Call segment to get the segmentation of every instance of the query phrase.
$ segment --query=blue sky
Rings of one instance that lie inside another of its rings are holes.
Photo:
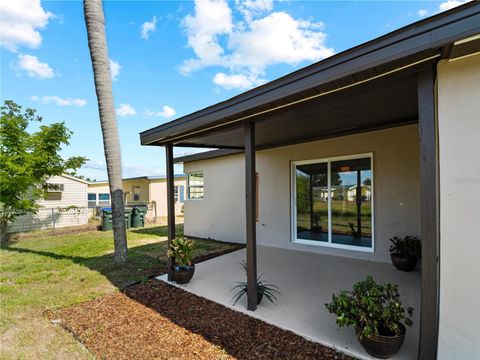
[[[109,53],[115,73],[113,87],[121,145],[124,177],[165,174],[164,148],[139,146],[139,132],[226,99],[260,84],[344,50],[461,3],[463,1],[393,1],[357,2],[242,0],[227,2],[220,0],[199,0],[195,2],[157,1],[105,1],[104,5]],[[63,120],[74,133],[70,145],[61,151],[64,156],[84,155],[91,161],[77,173],[96,179],[106,179],[102,140],[81,1],[1,0],[1,101],[10,99],[25,107],[36,108],[46,124]],[[176,149],[176,155],[182,155],[193,150]]]

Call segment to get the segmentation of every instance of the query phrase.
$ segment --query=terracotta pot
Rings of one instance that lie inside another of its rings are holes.
[[[189,282],[192,278],[194,274],[195,269],[195,265],[190,265],[192,266],[176,266],[174,267],[173,280],[178,284],[184,284]]]
[[[391,254],[391,258],[392,262],[397,269],[401,271],[404,271],[409,272],[414,270],[416,266],[417,262],[417,257],[413,256],[403,256],[396,254]]]
[[[395,355],[401,348],[403,344],[406,330],[403,324],[399,324],[401,331],[400,335],[392,336],[386,336],[382,335],[367,337],[360,337],[362,329],[358,327],[355,328],[357,338],[362,346],[368,354],[374,357],[381,359],[387,359]]]

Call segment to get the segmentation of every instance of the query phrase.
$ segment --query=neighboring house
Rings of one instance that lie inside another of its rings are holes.
[[[186,235],[246,244],[247,278],[249,282],[248,310],[256,310],[256,266],[279,286],[283,297],[275,307],[265,307],[252,314],[321,342],[358,355],[353,332],[338,331],[323,307],[332,292],[349,287],[360,275],[374,271],[382,281],[402,282],[402,298],[416,305],[415,327],[408,330],[405,345],[398,359],[480,359],[480,312],[479,261],[480,243],[476,224],[480,218],[478,190],[480,183],[480,2],[471,2],[454,9],[423,20],[338,54],[230,99],[141,133],[141,144],[166,147],[167,174],[173,174],[173,161],[183,163],[188,178],[184,231]],[[409,274],[394,271],[389,263],[389,238],[395,235],[419,235],[422,242],[421,269]],[[225,299],[228,292],[227,272],[240,271],[236,262],[223,266],[220,260],[210,268],[199,263],[194,280],[187,287],[218,301]],[[174,146],[219,148],[213,151],[173,159]],[[309,193],[314,181],[338,192],[325,203]],[[351,191],[368,180],[370,185],[364,187],[361,202],[352,202],[340,195],[340,185]],[[319,212],[325,225],[315,233],[310,225],[314,211]],[[169,242],[175,236],[172,212],[169,223]],[[174,178],[168,177],[168,190],[173,191]],[[230,279],[243,279],[239,272]]]
[[[87,186],[89,182],[69,175],[53,176],[46,182],[58,185],[55,190],[49,190],[44,199],[37,201],[41,207],[37,214],[29,214],[18,218],[14,223],[10,225],[10,231],[15,232],[36,230],[48,228],[81,225],[88,223],[87,194]]]
[[[143,176],[141,177],[127,178],[123,180],[124,201],[125,205],[145,204],[150,207],[146,217],[153,218],[156,216],[167,216],[166,183],[166,178],[163,176]],[[96,208],[107,207],[111,205],[110,197],[110,193],[108,181],[91,182],[88,186],[88,208]],[[186,188],[186,175],[175,175],[175,186],[174,190],[175,206],[175,211],[178,216],[182,214]]]
[[[367,200],[371,200],[371,186],[369,185],[360,185],[362,199]],[[348,188],[347,197],[348,201],[355,201],[356,197],[357,189],[357,185],[354,185]]]

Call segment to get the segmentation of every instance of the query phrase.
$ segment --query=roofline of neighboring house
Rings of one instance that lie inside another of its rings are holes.
[[[452,9],[413,23],[389,33],[339,53],[224,101],[147,130],[140,133],[141,145],[151,145],[182,144],[182,139],[193,133],[204,131],[236,122],[243,119],[242,114],[261,109],[269,104],[305,91],[309,91],[325,84],[374,68],[418,54],[429,53],[424,56],[432,56],[431,51],[437,52],[437,56],[447,57],[451,55],[458,55],[452,44],[459,40],[470,37],[480,32],[480,2],[473,1]],[[460,51],[470,51],[472,47],[478,46],[478,41],[473,41],[468,44],[463,44],[466,48]],[[247,115],[252,118],[255,114]]]
[[[127,178],[123,178],[122,181],[135,180],[143,180],[141,179],[148,180],[165,180],[167,176],[163,175],[158,175],[160,176],[143,176]],[[108,180],[103,180],[101,181],[90,182],[88,183],[92,185],[103,184],[108,184]],[[177,178],[185,178],[187,174],[175,174],[174,177]]]
[[[186,163],[190,162],[210,159],[228,156],[242,154],[244,150],[230,149],[219,149],[217,150],[213,150],[194,154],[177,157],[174,160],[175,163]]]
[[[65,174],[61,174],[63,175],[58,175],[75,181],[76,181],[87,184],[91,184],[92,183],[86,180],[82,179],[81,179],[77,177],[71,175]]]

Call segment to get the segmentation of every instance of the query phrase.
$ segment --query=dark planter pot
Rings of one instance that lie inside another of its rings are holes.
[[[417,257],[413,256],[401,256],[397,254],[391,254],[391,258],[392,262],[397,269],[403,271],[409,272],[414,270],[416,266],[417,262]]]
[[[313,232],[316,233],[321,233],[322,231],[322,226],[313,226],[312,229]]]
[[[184,284],[189,282],[192,278],[194,274],[195,268],[194,264],[191,266],[176,266],[174,267],[173,280],[178,284]]]
[[[396,354],[401,348],[403,344],[406,330],[403,324],[399,324],[401,330],[401,334],[396,336],[385,336],[381,335],[368,337],[364,337],[360,338],[361,328],[356,327],[356,332],[357,338],[362,346],[368,354],[376,358],[382,359],[386,359],[390,358]]]
[[[263,292],[257,292],[257,304],[258,306],[261,302],[263,298],[264,294]]]

